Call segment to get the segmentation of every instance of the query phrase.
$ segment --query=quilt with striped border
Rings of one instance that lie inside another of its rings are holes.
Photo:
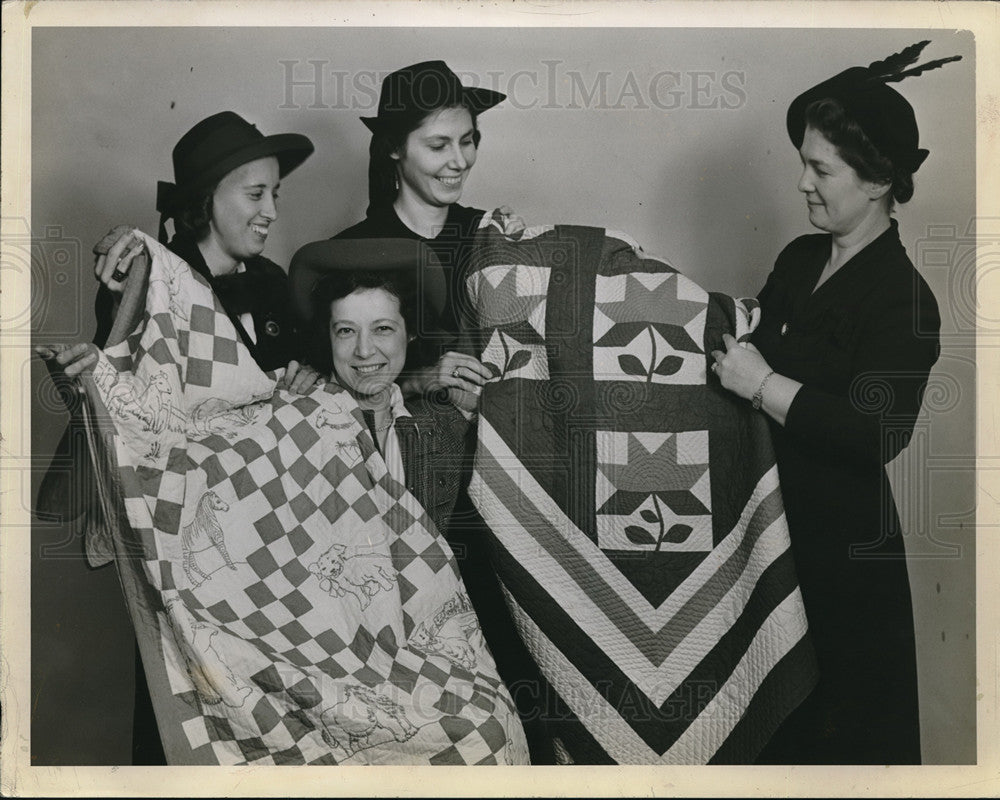
[[[558,701],[545,707],[562,761],[579,763],[690,764],[751,763],[783,718],[803,699],[815,682],[815,662],[792,558],[772,445],[764,416],[721,387],[707,367],[725,332],[745,341],[760,317],[756,302],[708,292],[622,234],[575,226],[533,226],[515,241],[487,217],[476,238],[466,285],[478,320],[476,352],[494,375],[481,394],[478,447],[470,492],[491,532],[496,568],[517,627]]]

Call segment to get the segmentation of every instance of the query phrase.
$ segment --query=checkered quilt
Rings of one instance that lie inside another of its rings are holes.
[[[524,735],[509,694],[498,677],[449,548],[412,495],[390,477],[352,398],[333,384],[301,397],[276,388],[276,374],[260,372],[205,282],[165,248],[146,237],[150,258],[144,314],[126,340],[104,351],[87,385],[98,470],[108,516],[115,519],[116,499],[125,503],[111,542],[138,636],[168,762],[176,764],[524,764],[528,758]]]
[[[515,623],[559,701],[545,710],[564,760],[578,763],[667,764],[750,763],[784,716],[806,695],[815,681],[815,664],[792,560],[773,451],[765,418],[721,387],[707,367],[725,332],[744,339],[759,320],[757,303],[709,293],[668,265],[647,255],[625,235],[568,225],[530,228],[515,242],[487,217],[474,245],[467,286],[479,320],[478,356],[495,375],[481,395],[478,450],[471,493],[495,539],[496,565]]]

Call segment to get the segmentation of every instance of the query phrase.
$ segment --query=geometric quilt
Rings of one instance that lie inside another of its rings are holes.
[[[91,379],[86,379],[95,466],[128,606],[135,627],[169,764],[527,764],[526,742],[513,702],[497,673],[448,545],[414,497],[389,474],[352,397],[333,382],[300,396],[276,388],[277,374],[260,371],[205,281],[163,246],[145,236],[150,261],[144,314],[128,339],[102,352]]]
[[[515,622],[558,702],[546,712],[565,762],[652,764],[749,763],[783,718],[807,695],[816,680],[815,662],[792,558],[772,445],[765,417],[725,389],[708,369],[712,349],[721,347],[724,332],[744,341],[759,320],[757,303],[707,292],[674,268],[648,255],[625,235],[579,226],[530,227],[515,241],[487,216],[476,236],[466,285],[478,318],[477,353],[494,375],[481,392],[478,448],[470,493],[492,533],[496,568]]]

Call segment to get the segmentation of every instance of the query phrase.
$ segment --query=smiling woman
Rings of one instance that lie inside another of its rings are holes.
[[[433,324],[409,328],[414,337],[400,385],[403,395],[414,398],[444,388],[451,401],[468,413],[477,407],[480,389],[493,373],[475,356],[464,335],[479,327],[465,284],[473,237],[485,211],[459,205],[468,176],[477,159],[480,140],[479,115],[503,101],[506,95],[485,88],[465,86],[444,61],[426,61],[387,74],[381,86],[377,116],[361,118],[371,133],[367,218],[336,235],[336,239],[398,238],[421,241],[446,269],[446,296]],[[514,628],[489,559],[482,521],[463,488],[458,497],[454,523],[446,533],[502,677],[508,685],[539,686],[537,670]],[[532,763],[547,763],[551,757],[537,732],[538,713],[528,692],[515,695],[532,749]],[[503,207],[505,232],[515,234],[524,224]],[[470,437],[466,446],[474,449],[475,439]],[[472,475],[463,475],[463,485]]]
[[[282,368],[302,356],[288,303],[285,271],[262,255],[271,226],[278,218],[277,198],[280,180],[300,165],[314,150],[309,139],[299,134],[264,135],[237,114],[226,110],[200,121],[179,140],[172,153],[176,183],[158,182],[157,209],[161,214],[160,241],[166,241],[166,221],[174,219],[175,234],[168,246],[209,282],[245,344],[262,370]],[[114,280],[113,269],[127,273],[127,265],[116,261],[122,250],[113,247],[97,270],[106,290],[98,296],[99,331],[109,323],[111,300],[120,294],[123,284]],[[285,374],[288,381],[297,370],[297,365]]]
[[[279,184],[279,163],[276,157],[267,157],[250,162],[235,169],[221,180],[212,195],[212,214],[208,221],[210,235],[204,239],[206,262],[211,262],[220,270],[228,266],[233,270],[244,260],[262,254],[270,225],[277,217],[276,207]]]
[[[452,107],[441,109],[429,115],[407,139],[402,148],[392,154],[401,179],[396,204],[401,220],[422,235],[432,238],[436,230],[425,209],[446,208],[460,199],[465,179],[476,162],[478,134],[471,114],[466,108]]]
[[[175,183],[158,182],[157,209],[161,214],[160,241],[166,241],[166,222],[173,218],[176,234],[167,246],[207,282],[256,364],[264,371],[284,369],[281,386],[301,393],[315,385],[319,373],[300,362],[304,348],[294,324],[285,270],[262,255],[272,222],[277,219],[278,182],[314,152],[310,139],[298,134],[264,135],[234,112],[224,111],[200,121],[181,137],[173,151]],[[95,274],[101,284],[95,303],[97,330],[93,344],[41,346],[37,351],[60,383],[94,367],[96,349],[118,344],[138,324],[132,312],[145,308],[145,297],[136,305],[121,302],[130,276],[145,248],[141,240],[128,226],[119,226],[96,246]],[[72,495],[64,484],[69,480],[65,473],[51,468],[39,488],[38,505],[42,510],[80,520],[87,531],[104,524],[94,498],[97,493],[87,449],[79,446],[83,427],[78,395],[74,395],[70,423],[56,450],[52,464],[74,462],[73,479],[81,484],[84,491]],[[136,684],[132,756],[136,764],[163,764],[164,756],[138,650],[135,660]],[[66,498],[84,497],[80,508],[66,508]],[[148,276],[139,269],[133,280],[149,285]],[[131,292],[133,300],[145,292]]]
[[[853,67],[805,91],[790,104],[786,119],[788,135],[803,161],[798,190],[804,194],[811,224],[824,233],[799,237],[784,249],[759,296],[763,320],[746,347],[727,337],[726,352],[715,350],[713,369],[724,387],[743,397],[770,418],[796,568],[820,670],[820,680],[810,696],[785,721],[760,757],[760,763],[852,764],[909,764],[921,762],[914,624],[905,546],[897,510],[884,467],[909,444],[930,370],[938,359],[941,322],[935,297],[906,254],[892,212],[893,201],[906,202],[913,194],[912,176],[929,153],[918,146],[918,131],[912,106],[888,84],[958,59],[954,56],[909,69],[929,42],[923,41],[868,67]]]
[[[470,324],[468,302],[464,302],[463,269],[473,234],[485,212],[459,205],[468,175],[476,161],[481,135],[478,126],[478,115],[506,99],[503,93],[476,87],[465,87],[443,61],[426,61],[390,73],[383,82],[377,116],[361,119],[372,133],[369,151],[369,205],[366,219],[338,234],[336,238],[352,239],[382,237],[415,239],[428,245],[448,272],[448,297],[435,330],[417,330],[402,388],[407,395],[420,394],[435,388],[448,388],[453,400],[469,411],[475,407],[478,390],[491,375],[475,357],[458,349],[459,328]]]
[[[296,310],[313,343],[312,362],[342,386],[357,400],[373,439],[394,478],[405,484],[428,512],[442,535],[446,536],[463,477],[461,464],[471,423],[452,403],[424,397],[405,399],[396,381],[404,366],[407,346],[419,321],[440,313],[445,297],[445,272],[432,251],[420,242],[404,239],[335,240],[316,241],[301,248],[292,259],[289,281]]]

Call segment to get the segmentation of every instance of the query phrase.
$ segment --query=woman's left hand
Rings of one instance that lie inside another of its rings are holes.
[[[516,215],[511,207],[504,205],[496,209],[502,218],[504,235],[513,238],[517,238],[522,234],[526,227],[524,219],[518,215]]]
[[[283,377],[279,382],[280,387],[297,394],[305,394],[325,381],[318,371],[309,366],[292,360],[287,367]]]
[[[711,368],[719,379],[723,387],[748,400],[752,399],[766,376],[771,372],[771,368],[757,349],[752,343],[740,344],[732,335],[724,334],[722,338],[727,351],[713,350],[711,354],[715,360]]]

